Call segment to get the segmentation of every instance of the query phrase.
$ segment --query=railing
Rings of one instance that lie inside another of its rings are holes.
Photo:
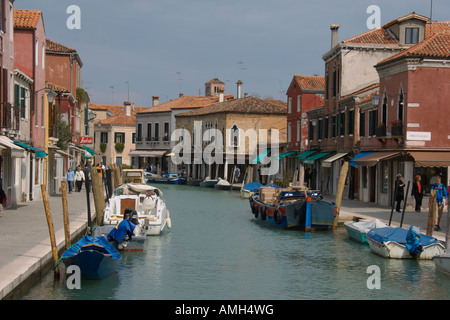
[[[376,130],[376,137],[386,137],[387,133],[386,127],[385,126],[383,127],[377,127]]]
[[[20,120],[20,111],[19,107],[7,102],[4,102],[0,103],[0,129],[16,130],[17,131],[19,130]]]
[[[392,128],[392,136],[403,136],[403,125],[393,125]]]

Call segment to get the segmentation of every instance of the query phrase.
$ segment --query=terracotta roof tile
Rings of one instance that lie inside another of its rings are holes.
[[[373,29],[353,37],[342,41],[343,44],[373,44],[384,45],[399,46],[399,43],[392,37],[389,34],[386,30],[380,27],[380,28]]]
[[[219,103],[214,104],[210,106],[186,112],[176,115],[176,117],[181,116],[197,116],[201,115],[226,112],[227,113],[257,114],[287,114],[286,104],[282,101],[276,100],[259,99],[254,97],[248,97],[244,98],[226,101]]]
[[[450,32],[445,32],[436,34],[405,50],[393,56],[378,63],[377,65],[381,65],[392,61],[400,59],[404,57],[418,57],[444,59],[450,59]]]
[[[48,39],[46,39],[46,51],[48,52],[67,53],[74,53],[78,52],[76,50],[58,43]]]
[[[54,84],[50,82],[46,81],[45,84],[45,88],[50,89],[56,92],[63,93],[68,93],[69,91],[69,90],[61,86]]]
[[[14,28],[35,29],[40,18],[42,13],[43,12],[39,10],[27,9],[14,9],[13,13],[14,23]]]
[[[135,118],[136,113],[147,109],[147,107],[139,106],[130,106],[131,110],[130,116],[126,116],[124,113],[126,108],[122,105],[117,105],[99,104],[89,103],[88,106],[89,110],[106,111],[112,112],[113,116],[109,116],[105,119],[98,120],[94,121],[94,126],[100,122],[105,125],[115,125],[136,126],[136,116]]]
[[[308,76],[299,74],[295,74],[294,76],[298,83],[298,84],[302,89],[307,90],[325,90],[325,77],[321,76]]]

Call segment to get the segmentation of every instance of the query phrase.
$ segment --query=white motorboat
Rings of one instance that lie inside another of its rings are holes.
[[[366,234],[369,231],[374,228],[381,228],[388,227],[388,226],[377,219],[373,219],[375,220],[367,221],[361,221],[357,222],[353,221],[348,221],[344,223],[345,226],[350,238],[356,241],[363,243],[367,243]]]
[[[171,225],[170,214],[162,197],[163,195],[162,191],[153,186],[141,183],[125,183],[115,189],[111,198],[105,210],[103,224],[107,225],[111,224],[115,225],[122,221],[125,210],[129,208],[137,211],[140,225],[145,235],[159,235],[166,227],[170,229]]]
[[[214,186],[214,188],[224,190],[231,190],[232,185],[226,180],[219,178],[218,177],[218,181]]]

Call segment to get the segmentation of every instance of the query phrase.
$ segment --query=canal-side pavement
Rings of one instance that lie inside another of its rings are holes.
[[[42,199],[21,205],[14,209],[3,209],[0,214],[0,299],[6,298],[30,279],[44,272],[52,263],[51,248],[48,229]],[[388,224],[391,208],[382,207],[354,200],[343,199],[340,214],[340,222],[351,220],[355,217],[366,219],[376,218]],[[74,192],[68,195],[68,201],[71,237],[76,238],[80,233],[84,233],[87,226],[87,205],[85,189],[80,192]],[[62,199],[59,195],[48,197],[55,230],[57,243],[59,251],[63,250],[65,245],[62,209]],[[415,212],[409,208],[405,213],[402,226],[407,229],[411,225],[419,226],[421,231],[425,232],[427,225],[428,211],[424,210],[420,213]],[[433,236],[441,240],[445,240],[445,231],[447,211],[445,209],[441,225],[442,231],[434,232]],[[394,212],[391,226],[400,226],[401,213]],[[94,217],[94,205],[91,193],[91,216]],[[334,201],[334,197],[326,197],[325,200]],[[217,197],[222,192],[229,191],[217,191]]]

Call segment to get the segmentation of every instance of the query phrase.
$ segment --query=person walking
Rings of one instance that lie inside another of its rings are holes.
[[[85,179],[85,176],[83,171],[81,167],[82,166],[78,166],[75,175],[75,179],[77,188],[77,192],[80,192],[82,188],[82,185]]]
[[[411,196],[415,198],[415,211],[417,212],[421,212],[421,208],[423,196],[423,186],[421,182],[421,176],[416,174],[415,181],[412,186],[412,191]]]
[[[441,230],[440,226],[440,222],[442,215],[444,207],[444,202],[446,206],[447,204],[447,200],[448,196],[447,191],[445,187],[441,182],[441,178],[442,177],[438,176],[436,178],[436,182],[432,185],[431,189],[436,191],[436,200],[435,221],[435,226],[434,230],[437,231]]]
[[[396,196],[395,199],[397,203],[396,204],[396,212],[400,212],[400,205],[401,203],[404,199],[404,189],[405,185],[402,179],[402,175],[400,174],[396,175],[397,179],[395,182],[395,192]]]
[[[70,166],[65,176],[65,179],[68,183],[69,189],[69,193],[72,193],[73,184],[75,177],[75,176],[74,172],[73,172],[71,167]]]

